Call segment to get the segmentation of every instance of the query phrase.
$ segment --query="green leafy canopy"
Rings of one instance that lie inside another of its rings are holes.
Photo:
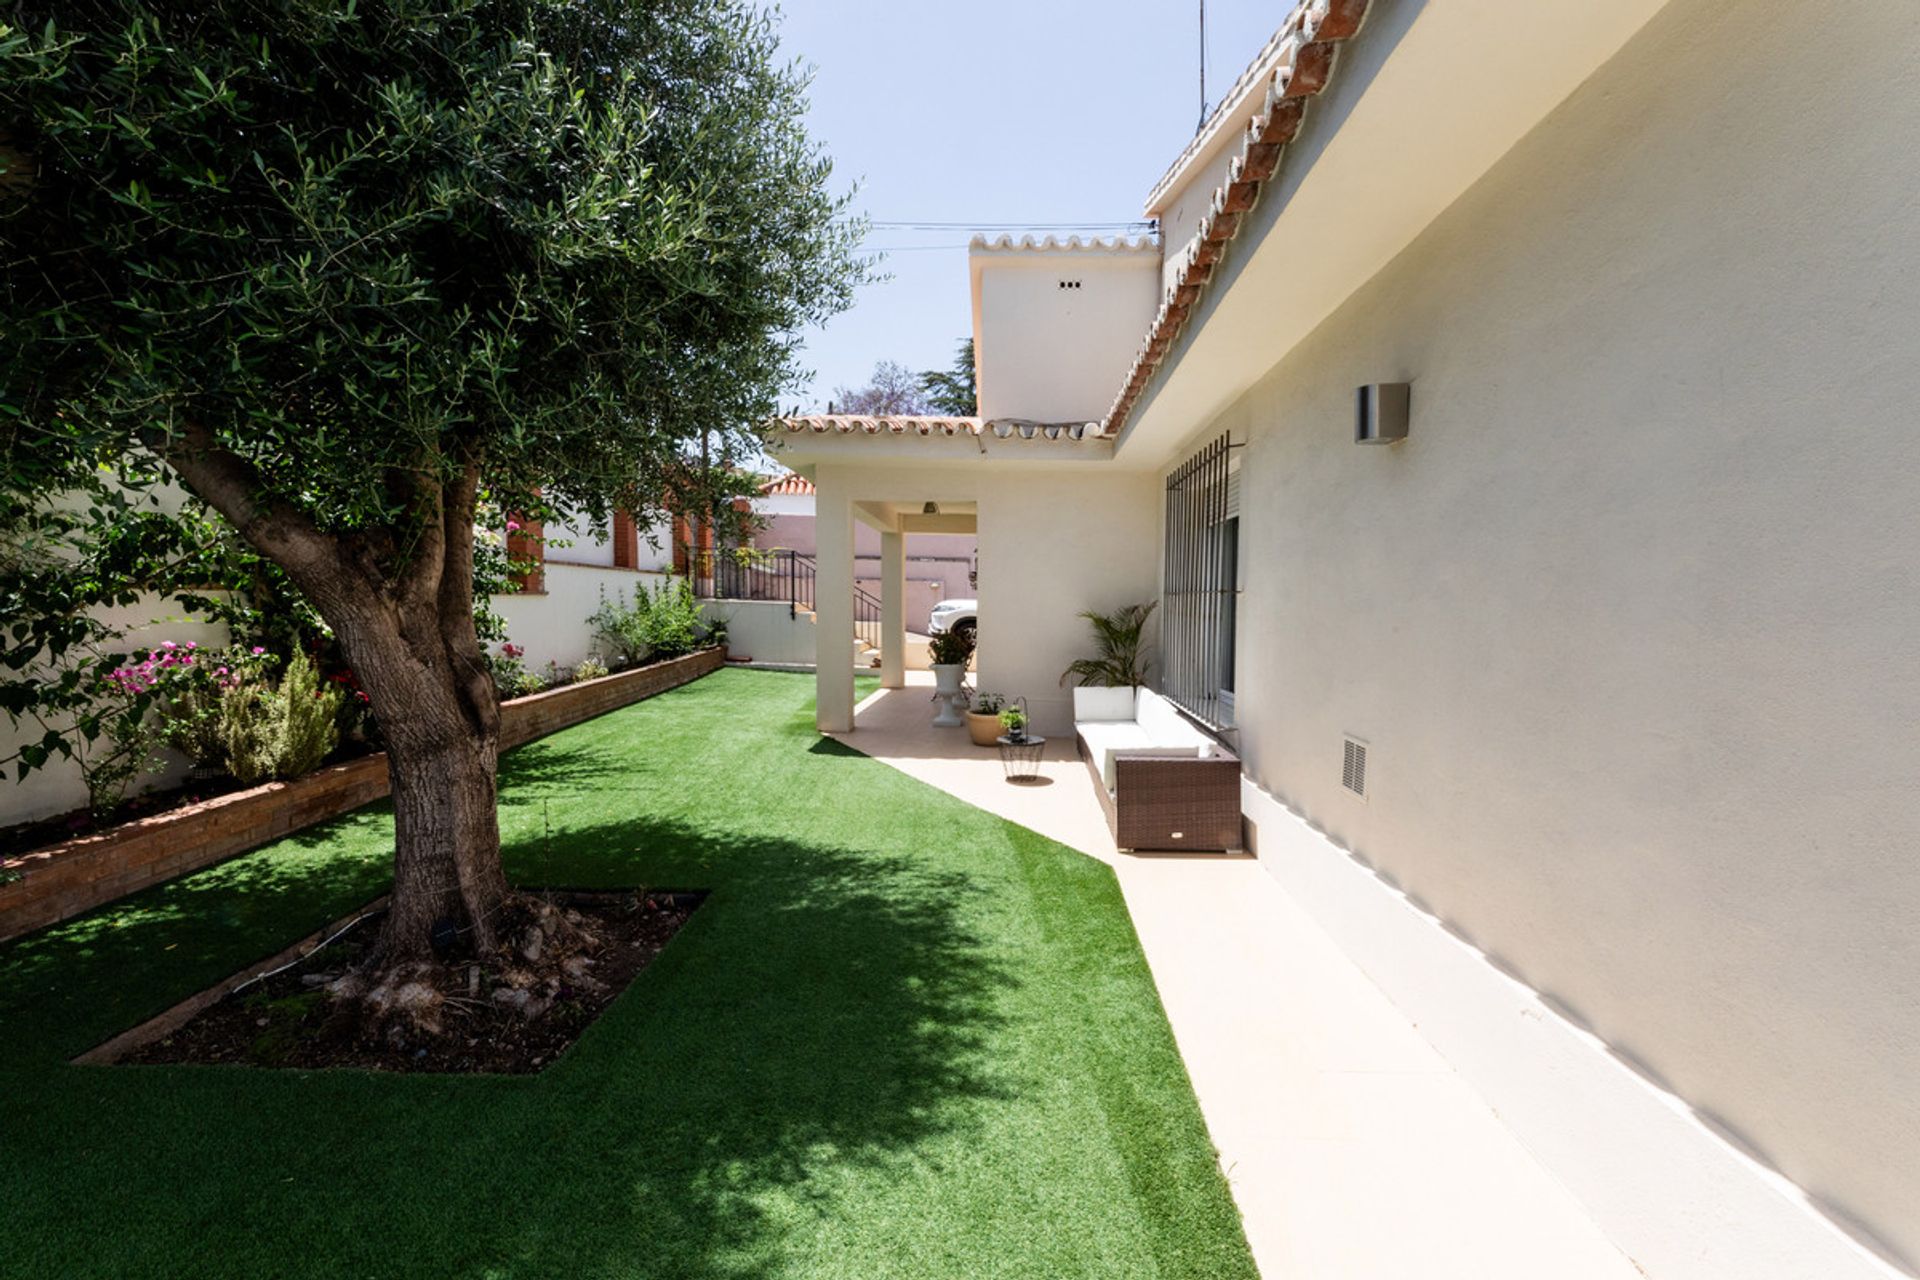
[[[805,74],[779,62],[768,17],[734,0],[27,0],[0,9],[0,536],[0,601],[31,624],[10,630],[6,665],[15,672],[110,640],[84,611],[152,588],[216,535],[160,528],[168,511],[205,521],[206,506],[150,503],[146,491],[187,489],[215,510],[329,622],[378,606],[395,616],[464,610],[475,570],[499,572],[459,529],[513,510],[579,511],[598,524],[617,506],[645,519],[698,482],[690,441],[720,438],[722,459],[754,451],[751,429],[797,379],[797,331],[844,308],[869,269],[826,158],[804,132]],[[87,572],[61,575],[35,547],[53,543]],[[67,691],[76,710],[91,674]]]

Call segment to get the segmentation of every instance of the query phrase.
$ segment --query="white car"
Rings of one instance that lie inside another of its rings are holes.
[[[939,601],[933,608],[928,626],[929,634],[936,635],[952,631],[972,638],[977,637],[977,599],[952,599]]]

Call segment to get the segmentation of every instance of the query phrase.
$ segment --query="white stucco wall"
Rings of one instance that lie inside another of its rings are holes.
[[[1014,449],[1008,462],[982,458],[958,441],[951,453],[916,463],[822,464],[816,471],[823,513],[830,518],[854,503],[977,503],[979,642],[973,687],[1026,698],[1037,729],[1050,735],[1068,730],[1072,695],[1058,683],[1067,663],[1092,651],[1086,623],[1077,616],[1084,609],[1108,610],[1154,597],[1158,561],[1157,476],[1085,461],[1056,468],[1031,466]],[[835,631],[826,597],[828,562],[823,552],[821,635]]]
[[[810,666],[816,662],[817,627],[810,614],[794,614],[787,603],[764,601],[714,601],[703,603],[703,612],[708,618],[722,620],[728,625],[728,655],[756,662]],[[853,654],[850,635],[845,649],[847,662],[850,666]]]
[[[1231,162],[1239,153],[1239,129],[1226,129],[1223,138],[1210,148],[1211,155],[1194,166],[1178,185],[1167,192],[1154,215],[1159,218],[1163,257],[1158,286],[1162,292],[1173,287],[1185,253],[1198,233],[1200,222],[1209,210],[1215,194],[1224,185]]]
[[[1098,421],[1107,411],[1143,339],[1159,302],[1159,254],[1151,247],[970,250],[974,292],[980,414],[986,418],[1017,417],[1049,422]]]
[[[1920,28],[1902,5],[1854,6],[1842,19],[1812,0],[1677,0],[1489,174],[1195,441],[1229,428],[1245,435],[1239,723],[1250,775],[1847,1219],[1912,1261],[1920,1252],[1920,737],[1920,432],[1920,347]],[[1383,379],[1413,382],[1411,439],[1388,449],[1351,444],[1352,388]],[[1340,788],[1342,734],[1369,740],[1371,793],[1363,803]],[[983,616],[993,561],[982,504]]]
[[[545,527],[545,555],[549,559],[611,568],[615,564],[614,549],[610,534],[604,538],[597,536],[586,518],[581,516],[568,521],[551,524]]]
[[[1160,547],[1154,507],[1162,489],[1157,476],[1101,468],[1068,484],[1042,473],[1003,477],[981,493],[979,515],[979,589],[980,645],[975,688],[1026,698],[1034,725],[1044,734],[1065,734],[1071,729],[1071,692],[1060,685],[1060,675],[1072,660],[1095,653],[1088,624],[1077,615],[1086,610],[1106,611],[1155,598]]]
[[[637,584],[644,582],[651,592],[666,580],[663,574],[595,566],[548,562],[545,567],[545,591],[493,597],[493,606],[507,622],[507,640],[526,649],[523,661],[529,670],[542,674],[550,661],[568,670],[599,648],[587,618],[599,608],[603,593],[609,601],[624,595],[631,602]]]

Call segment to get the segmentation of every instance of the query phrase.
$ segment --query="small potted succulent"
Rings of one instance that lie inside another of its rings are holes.
[[[974,745],[984,747],[993,747],[1002,731],[1000,715],[1006,704],[1005,698],[997,693],[981,692],[976,694],[967,716],[967,724],[970,737]]]
[[[1024,741],[1027,733],[1028,716],[1025,710],[1016,706],[1006,706],[999,712],[998,723],[1005,736],[1014,742]]]

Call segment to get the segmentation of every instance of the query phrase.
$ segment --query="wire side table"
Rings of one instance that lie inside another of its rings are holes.
[[[996,738],[1005,779],[1010,782],[1039,780],[1040,774],[1040,762],[1046,739],[1040,736],[1028,734],[1018,739],[1004,735]]]

